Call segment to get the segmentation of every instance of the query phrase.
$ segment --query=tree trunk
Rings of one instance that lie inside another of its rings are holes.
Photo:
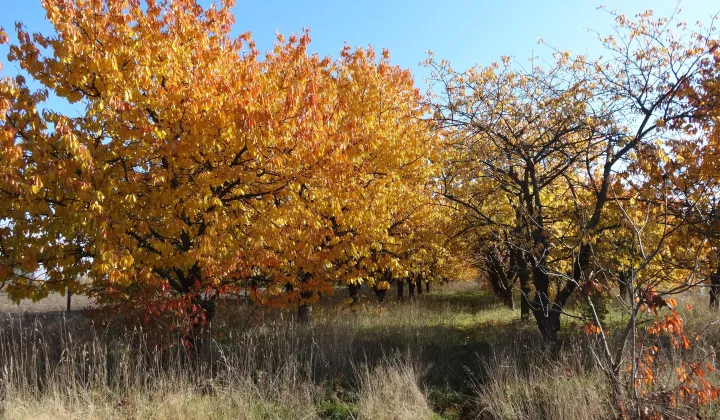
[[[513,294],[511,289],[510,288],[506,294],[505,292],[504,298],[504,302],[505,306],[512,310],[515,310],[515,303]]]
[[[488,251],[487,259],[488,269],[488,278],[491,284],[495,296],[502,300],[505,305],[510,309],[514,309],[514,301],[512,291],[512,285],[505,270],[505,268],[498,255],[492,249]]]
[[[563,288],[559,291],[553,304],[549,312],[550,323],[549,324],[551,336],[556,338],[560,328],[560,318],[563,310],[568,299],[580,283],[585,281],[585,271],[589,268],[592,250],[590,244],[582,244],[578,255],[573,266],[573,281],[568,281]]]
[[[196,363],[202,349],[202,341],[200,334],[204,325],[211,322],[214,317],[216,310],[214,299],[203,300],[198,296],[194,298],[194,304],[190,306],[187,311],[189,316],[190,324],[185,327],[185,332],[181,340],[186,352],[188,359],[192,365]]]
[[[361,286],[358,284],[356,284],[351,283],[347,285],[350,298],[352,299],[352,305],[356,305],[358,303],[359,297],[359,291]]]
[[[298,305],[298,321],[302,323],[308,323],[312,321],[312,305],[306,302],[313,297],[314,293],[313,291],[304,291],[300,293],[300,301]]]
[[[383,303],[385,299],[387,293],[387,289],[383,289],[381,290],[374,286],[373,289],[376,295],[376,296],[378,303]]]
[[[619,274],[618,282],[619,292],[621,300],[626,302],[630,302],[632,297],[631,296],[630,285],[628,284],[629,280],[629,276],[627,270],[622,270]]]
[[[426,288],[426,293],[430,293],[430,287],[431,289],[430,283],[429,279],[428,281],[427,279],[425,284]]]
[[[412,279],[408,279],[408,295],[410,299],[414,298],[415,294],[415,283]]]
[[[522,292],[523,296],[521,298],[521,319],[525,320],[529,318],[531,312],[530,308],[531,308],[529,297],[530,289],[527,285],[527,282],[523,285]]]
[[[422,295],[423,292],[422,281],[423,278],[422,275],[418,275],[417,279],[416,280],[416,284],[418,295]]]
[[[250,306],[254,305],[254,302],[252,298],[251,300],[251,293],[256,290],[258,286],[258,282],[254,279],[250,281],[250,287],[249,291],[246,291],[246,295],[245,297],[247,301],[247,305]]]
[[[69,313],[71,312],[71,301],[72,293],[70,289],[68,287],[66,298],[67,298],[66,305],[66,312]]]
[[[623,393],[621,385],[621,381],[619,375],[613,374],[608,374],[609,378],[610,376],[609,382],[611,386],[612,404],[615,411],[616,418],[622,419],[629,418],[627,411],[623,402]]]
[[[550,300],[548,295],[550,282],[549,275],[544,271],[542,262],[537,263],[533,262],[532,273],[533,271],[533,279],[535,287],[535,294],[532,305],[533,312],[539,331],[543,337],[554,340],[557,336],[554,326],[554,313],[550,307]],[[557,318],[559,322],[559,313]]]
[[[531,311],[530,298],[530,281],[527,263],[521,250],[516,248],[511,249],[511,265],[517,270],[517,274],[519,279],[521,295],[521,319],[528,319]]]
[[[402,280],[398,279],[397,282],[397,301],[401,303],[404,299],[404,284]]]
[[[709,303],[710,309],[717,309],[720,305],[720,269],[719,267],[715,273],[711,274],[710,279]]]
[[[538,328],[542,336],[553,341],[557,339],[558,334],[560,327],[560,313],[556,311],[549,297],[549,275],[538,268],[533,270],[534,272],[535,296],[531,305]]]

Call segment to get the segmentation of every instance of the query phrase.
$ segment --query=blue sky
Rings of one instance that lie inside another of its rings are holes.
[[[602,53],[593,33],[588,32],[588,27],[607,35],[611,29],[612,17],[597,8],[602,3],[609,9],[619,9],[629,16],[650,8],[658,15],[669,15],[675,8],[678,2],[670,0],[589,1],[575,0],[518,1],[424,0],[306,1],[301,0],[250,2],[237,0],[235,34],[250,30],[261,51],[271,48],[277,30],[285,34],[301,31],[305,27],[311,28],[311,50],[320,54],[336,56],[345,43],[355,46],[373,45],[377,48],[389,48],[393,63],[412,69],[420,86],[428,72],[418,65],[426,56],[426,51],[432,50],[437,58],[448,58],[454,68],[460,70],[477,63],[487,65],[506,54],[523,61],[533,50],[540,55],[549,53],[547,47],[536,45],[539,38],[560,49],[585,54],[592,58]],[[0,24],[13,39],[15,21],[21,20],[30,31],[51,32],[51,27],[46,20],[39,0],[1,0]],[[720,11],[720,2],[708,0],[685,0],[680,4],[682,20],[708,22],[711,15]],[[7,46],[2,46],[0,52],[5,74],[15,74],[16,66],[6,64]],[[205,5],[212,0],[200,0]]]

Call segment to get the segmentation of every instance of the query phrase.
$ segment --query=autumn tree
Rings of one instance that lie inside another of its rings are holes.
[[[547,316],[550,303],[551,274],[547,267],[556,247],[551,236],[551,223],[563,217],[555,203],[572,194],[573,172],[579,168],[583,156],[596,153],[598,119],[593,117],[588,105],[593,94],[590,88],[591,69],[582,57],[573,60],[567,53],[557,53],[554,64],[548,69],[532,64],[530,69],[514,68],[509,58],[486,68],[473,69],[458,74],[445,62],[428,61],[442,90],[443,99],[436,102],[437,119],[449,132],[454,152],[445,174],[445,197],[462,209],[469,229],[486,231],[479,237],[493,237],[507,245],[507,255],[517,261],[515,271],[530,273],[535,290],[531,308],[542,331],[547,329]],[[492,272],[499,273],[498,260],[493,263],[491,255]]]
[[[304,311],[318,296],[318,292],[332,293],[332,286],[338,282],[355,287],[366,283],[372,287],[377,277],[392,270],[405,255],[402,250],[410,240],[410,233],[405,226],[432,197],[430,183],[437,167],[431,163],[438,144],[428,122],[423,117],[426,112],[409,71],[390,64],[388,51],[383,51],[379,62],[373,49],[351,49],[347,46],[333,65],[332,78],[325,87],[326,93],[332,92],[333,99],[324,121],[326,156],[318,165],[314,174],[298,186],[298,197],[281,207],[293,208],[293,212],[273,222],[277,225],[283,224],[282,231],[289,242],[275,251],[282,262],[275,271],[277,298],[301,301]],[[287,284],[291,285],[292,294],[280,290]],[[296,272],[288,277],[288,270]]]
[[[713,243],[717,189],[712,153],[715,97],[712,88],[716,79],[717,46],[714,29],[691,31],[674,19],[655,19],[649,11],[632,20],[615,12],[617,35],[601,39],[608,55],[594,63],[556,51],[552,63],[535,66],[533,58],[528,69],[505,58],[504,63],[457,73],[445,62],[429,61],[439,93],[435,100],[436,118],[453,143],[451,158],[444,174],[446,199],[456,204],[469,232],[484,239],[478,256],[494,275],[522,272],[511,251],[517,250],[527,266],[534,290],[531,306],[541,334],[556,339],[568,299],[575,293],[582,304],[587,331],[594,339],[590,350],[610,379],[619,416],[641,416],[641,402],[664,397],[671,406],[690,400],[706,404],[716,398],[718,390],[703,378],[711,369],[692,357],[675,295],[701,284],[713,273],[716,249]],[[674,371],[678,385],[673,396],[658,388],[658,375],[672,369],[671,362],[657,351],[661,336],[669,340],[685,360]],[[611,332],[604,319],[603,301],[613,298],[627,319],[623,329]],[[623,395],[630,397],[630,408],[621,403]],[[506,277],[497,284],[514,284]],[[613,291],[622,284],[622,297]]]
[[[13,299],[40,298],[52,290],[62,290],[84,274],[91,280],[88,291],[100,305],[138,310],[148,318],[169,310],[182,316],[189,331],[212,317],[217,296],[242,288],[250,278],[253,300],[306,309],[321,293],[331,293],[333,284],[376,272],[394,261],[391,257],[374,260],[363,258],[395,240],[390,229],[403,205],[417,206],[427,194],[435,136],[422,117],[426,114],[410,72],[390,64],[387,51],[378,59],[372,49],[344,49],[337,61],[308,54],[309,33],[279,39],[272,50],[261,57],[249,35],[230,37],[232,1],[204,9],[192,0],[167,2],[48,0],[43,3],[55,34],[30,34],[18,23],[18,44],[10,46],[9,58],[43,87],[33,92],[22,76],[2,80],[2,168],[0,172],[0,217],[3,221],[0,242],[0,281]],[[40,106],[50,93],[79,109],[78,117]],[[42,281],[29,282],[28,273],[43,271]]]
[[[702,83],[715,47],[712,33],[695,34],[680,25],[681,35],[674,34],[669,19],[656,19],[647,11],[634,21],[622,15],[612,14],[616,21],[616,35],[600,39],[607,51],[607,56],[594,62],[556,50],[549,65],[530,59],[527,67],[512,64],[510,57],[489,67],[457,72],[447,62],[430,59],[427,64],[433,69],[437,97],[434,102],[437,120],[454,140],[455,154],[446,172],[446,197],[463,208],[468,227],[485,232],[518,252],[526,262],[534,288],[532,308],[541,333],[555,338],[560,328],[560,317],[569,298],[578,287],[583,286],[596,263],[595,250],[605,231],[618,229],[617,224],[605,216],[613,187],[637,181],[634,177],[653,176],[623,169],[638,163],[643,155],[661,156],[670,145],[668,137],[683,138],[687,144],[704,114],[704,106],[687,95]],[[662,184],[644,183],[646,197],[658,197]]]
[[[700,119],[702,131],[700,135],[707,134],[705,141],[697,142],[678,142],[673,149],[677,157],[669,162],[672,166],[677,160],[687,165],[688,169],[680,173],[676,182],[685,198],[677,210],[692,215],[691,226],[711,243],[714,252],[706,259],[711,271],[708,277],[710,289],[710,307],[718,308],[720,289],[720,211],[720,169],[720,41],[712,38],[709,42],[713,55],[707,59],[709,64],[703,68],[703,82],[687,94],[703,112],[704,118]],[[670,168],[667,172],[678,173]]]
[[[643,153],[651,153],[662,158],[665,152],[662,145],[673,138],[687,144],[698,140],[693,136],[705,114],[704,106],[688,98],[687,93],[703,82],[703,75],[716,47],[714,29],[691,31],[674,16],[670,18],[654,18],[651,10],[638,15],[636,21],[611,11],[616,23],[616,34],[601,39],[609,57],[594,64],[598,77],[598,108],[603,115],[608,115],[612,122],[603,133],[602,153],[595,162],[586,164],[587,168],[597,168],[597,175],[588,169],[587,177],[594,180],[593,196],[590,215],[582,225],[582,231],[589,238],[602,227],[602,214],[609,199],[609,190],[621,165],[636,162]],[[557,315],[553,316],[552,326],[555,331],[559,328],[559,314],[572,292],[582,283],[591,264],[592,245],[588,239],[578,250],[573,276],[559,292],[554,303]],[[662,183],[655,183],[655,193],[649,192],[650,196],[667,196]],[[623,177],[627,180],[631,173],[625,172]],[[652,184],[647,184],[647,190],[652,192]]]

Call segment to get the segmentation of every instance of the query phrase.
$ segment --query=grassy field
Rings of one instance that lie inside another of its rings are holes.
[[[341,294],[327,299],[314,309],[314,320],[310,325],[293,323],[291,312],[258,310],[235,304],[222,308],[202,342],[199,360],[189,364],[176,335],[167,331],[164,337],[149,337],[143,330],[114,327],[95,328],[77,314],[68,318],[56,315],[7,317],[0,332],[0,414],[11,419],[119,418],[162,419],[189,418],[269,419],[273,418],[380,419],[463,419],[467,418],[550,419],[615,418],[609,384],[588,350],[589,342],[579,324],[568,323],[560,343],[543,345],[532,322],[520,322],[518,312],[506,309],[473,284],[450,285],[402,304],[390,302],[378,307],[367,294],[360,305],[351,309]],[[717,344],[720,333],[712,315],[700,310],[685,315],[689,327],[701,331],[706,350]],[[668,418],[713,418],[718,412],[685,407],[681,411],[667,409]]]
[[[0,292],[0,316],[7,315],[34,314],[43,314],[63,312],[67,310],[67,297],[59,294],[51,294],[41,300],[36,302],[26,299],[17,304],[9,300],[5,293]],[[87,297],[79,295],[73,295],[71,298],[71,311],[79,311],[93,304]]]

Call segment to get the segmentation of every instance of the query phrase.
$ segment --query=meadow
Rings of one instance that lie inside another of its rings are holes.
[[[595,419],[615,417],[611,386],[589,350],[593,345],[581,325],[568,321],[559,342],[538,345],[542,340],[533,321],[520,321],[518,312],[509,310],[475,283],[456,283],[405,302],[388,301],[378,306],[371,294],[362,294],[359,305],[351,306],[342,291],[316,305],[312,323],[296,323],[293,312],[227,302],[203,335],[197,360],[189,362],[176,334],[110,324],[101,327],[82,314],[7,314],[0,329],[0,415],[10,419],[40,419],[124,418],[151,419],[201,418],[390,419]],[[720,340],[720,329],[715,314],[703,308],[682,314],[687,329],[701,334],[694,351],[711,351]],[[669,418],[712,418],[719,414],[716,407],[672,406],[648,399],[652,412],[662,412]],[[611,310],[608,324],[622,325],[618,314]],[[684,301],[700,300],[700,296],[685,296]],[[663,351],[676,351],[669,345]]]

